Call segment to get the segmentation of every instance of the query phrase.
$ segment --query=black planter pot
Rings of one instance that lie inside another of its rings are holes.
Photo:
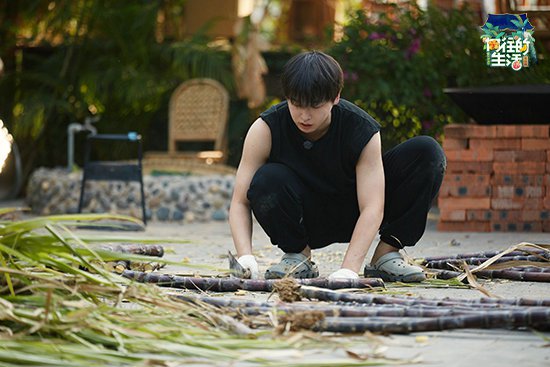
[[[444,93],[448,95],[461,109],[479,124],[550,124],[550,84],[541,84],[539,85],[524,85],[458,88],[450,88],[444,89]]]

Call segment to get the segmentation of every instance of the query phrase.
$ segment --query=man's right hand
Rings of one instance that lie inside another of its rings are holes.
[[[239,263],[244,269],[248,269],[250,272],[250,278],[253,279],[259,279],[259,268],[256,260],[254,256],[252,255],[244,255],[236,259]]]

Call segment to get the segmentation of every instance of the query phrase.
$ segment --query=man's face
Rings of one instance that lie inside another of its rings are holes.
[[[317,140],[326,133],[330,124],[331,114],[332,107],[339,102],[339,96],[333,101],[323,102],[317,105],[304,107],[293,104],[291,100],[288,100],[288,104],[291,116],[295,124],[305,137],[312,140]]]

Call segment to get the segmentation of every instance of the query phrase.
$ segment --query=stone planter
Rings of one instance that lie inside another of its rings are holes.
[[[197,221],[226,220],[228,216],[229,205],[233,191],[234,175],[144,175],[144,185],[146,201],[146,214],[148,220],[159,221],[193,222]],[[72,213],[77,213],[81,184],[81,172],[68,173],[65,169],[51,169],[41,168],[33,172],[28,184],[26,201],[34,213],[42,215]],[[124,214],[141,218],[139,184],[134,182],[128,183],[112,181],[90,181],[85,193],[83,212]]]

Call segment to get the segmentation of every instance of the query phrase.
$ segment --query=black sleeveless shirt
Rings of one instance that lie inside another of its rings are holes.
[[[305,138],[293,121],[286,101],[279,103],[259,115],[271,129],[272,143],[271,150],[268,162],[284,164],[295,172],[312,192],[336,197],[356,195],[356,165],[362,151],[374,134],[380,130],[380,125],[367,113],[355,105],[341,98],[339,103],[333,106],[331,113],[331,121],[327,132],[319,139],[315,141],[310,141]]]

